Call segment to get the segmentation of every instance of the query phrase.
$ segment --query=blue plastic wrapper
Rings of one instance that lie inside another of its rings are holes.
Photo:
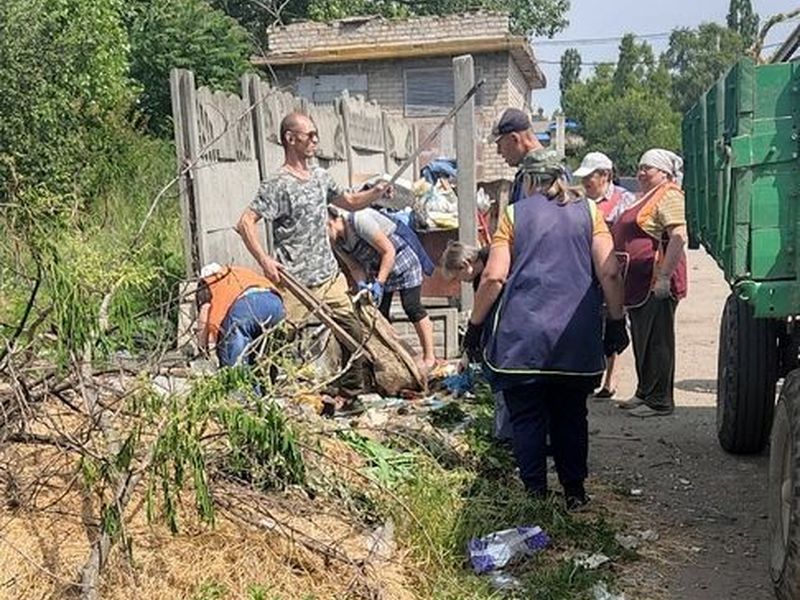
[[[523,526],[517,528],[498,531],[481,538],[473,538],[469,543],[468,549],[472,568],[477,574],[481,574],[497,570],[508,564],[512,559],[523,556],[529,556],[549,545],[550,537],[538,526]]]
[[[458,397],[464,394],[464,393],[472,391],[474,384],[473,374],[471,369],[467,369],[462,372],[448,376],[442,380],[442,383],[446,389]]]

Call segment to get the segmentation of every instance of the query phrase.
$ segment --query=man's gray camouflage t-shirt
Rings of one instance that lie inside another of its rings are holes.
[[[307,180],[302,180],[283,170],[269,176],[262,182],[250,208],[271,224],[272,228],[276,259],[287,267],[288,271],[306,285],[316,286],[332,278],[339,270],[327,233],[327,212],[326,205],[345,192],[323,168],[316,166],[311,168],[311,177]]]

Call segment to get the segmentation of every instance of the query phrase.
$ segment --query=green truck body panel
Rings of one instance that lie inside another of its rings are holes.
[[[682,127],[686,198],[690,238],[700,242],[721,267],[734,292],[755,307],[755,316],[780,318],[800,313],[800,258],[797,251],[800,238],[800,141],[800,63],[782,63],[756,66],[751,59],[743,59],[732,68],[685,114]]]

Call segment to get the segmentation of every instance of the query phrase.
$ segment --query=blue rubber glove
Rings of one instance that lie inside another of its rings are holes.
[[[371,289],[369,284],[362,280],[358,281],[357,280],[356,286],[357,284],[357,289],[359,292],[363,290],[367,290],[369,291]]]
[[[369,286],[370,293],[376,306],[379,306],[383,297],[384,291],[383,285],[378,281],[373,281]]]

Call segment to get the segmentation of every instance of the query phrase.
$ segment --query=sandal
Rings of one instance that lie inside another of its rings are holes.
[[[593,395],[594,397],[600,399],[609,399],[614,397],[616,390],[614,389],[609,389],[604,387]]]

